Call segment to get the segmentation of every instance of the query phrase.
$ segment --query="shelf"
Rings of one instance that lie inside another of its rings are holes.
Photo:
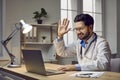
[[[56,60],[55,62],[56,58],[56,53],[53,45],[53,41],[57,36],[57,25],[55,24],[56,25],[50,24],[30,24],[33,26],[32,30],[28,33],[24,35],[21,35],[21,49],[37,49],[41,50],[41,53],[42,51],[44,61],[48,62],[52,62],[50,63],[54,62],[55,64]],[[44,36],[47,38],[43,39],[43,37]]]
[[[52,44],[53,41],[57,35],[57,24],[31,24],[33,27],[32,32],[31,30],[28,34],[24,35],[21,36],[24,36],[24,40],[20,40],[23,42],[21,43],[25,45],[28,44]],[[43,41],[42,36],[46,36],[47,38],[47,43],[42,43],[42,39]]]
[[[36,42],[24,42],[24,44],[29,45],[43,45],[41,44],[48,45],[52,45],[54,43],[48,43]]]
[[[41,27],[51,27],[49,26],[53,27],[57,27],[57,24],[54,25],[50,24],[31,24],[32,26]]]

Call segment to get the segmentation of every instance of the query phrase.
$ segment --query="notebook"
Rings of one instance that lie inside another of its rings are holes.
[[[25,64],[26,70],[29,72],[36,73],[42,75],[52,75],[66,73],[64,71],[50,70],[49,71],[45,69],[44,63],[42,55],[41,50],[30,50],[24,49],[22,50],[23,56],[23,57]]]

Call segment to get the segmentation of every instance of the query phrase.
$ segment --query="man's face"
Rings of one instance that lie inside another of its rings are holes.
[[[76,22],[75,25],[75,30],[79,39],[82,40],[87,40],[90,36],[92,31],[93,31],[91,27],[92,26],[86,26],[83,21],[79,21],[81,22]]]

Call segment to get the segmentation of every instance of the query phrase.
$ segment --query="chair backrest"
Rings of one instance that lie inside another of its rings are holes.
[[[120,58],[112,58],[111,61],[110,65],[111,63],[111,71],[116,72],[120,72]]]

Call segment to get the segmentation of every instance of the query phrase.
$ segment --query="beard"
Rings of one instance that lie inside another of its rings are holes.
[[[87,40],[89,38],[90,34],[89,30],[86,34],[82,33],[82,32],[78,34],[77,35],[80,40]]]

